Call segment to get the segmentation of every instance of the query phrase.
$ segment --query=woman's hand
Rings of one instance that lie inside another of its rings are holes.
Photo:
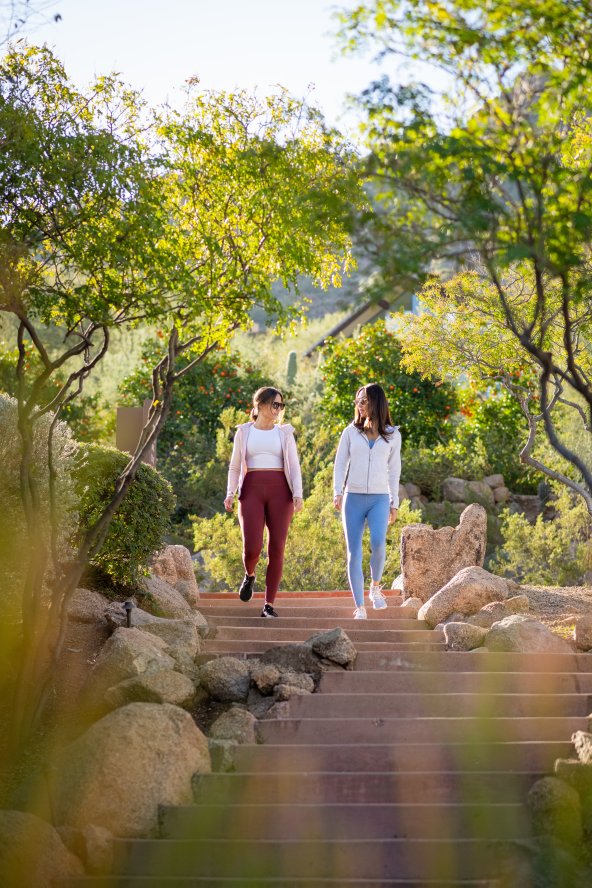
[[[388,523],[390,524],[394,524],[396,522],[398,514],[398,509],[395,507],[391,507],[390,510],[389,519]]]
[[[334,507],[337,511],[341,511],[343,502],[343,496],[341,495],[337,495],[334,497],[333,504],[334,502]]]
[[[294,497],[293,500],[294,506],[294,510],[295,512],[299,512],[302,510],[303,506],[303,499],[299,497]]]
[[[226,510],[226,511],[231,512],[233,509],[234,499],[234,495],[229,495],[225,498],[224,502],[224,506]]]

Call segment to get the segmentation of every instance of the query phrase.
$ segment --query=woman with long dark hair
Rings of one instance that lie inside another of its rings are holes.
[[[388,524],[396,520],[399,501],[398,493],[401,464],[400,460],[401,438],[398,428],[393,425],[385,392],[379,384],[371,383],[357,390],[354,405],[354,418],[341,435],[334,466],[334,506],[341,512],[347,548],[347,563],[348,577],[355,604],[354,619],[367,619],[367,614],[364,601],[364,580],[362,560],[362,542],[365,525],[369,527],[371,548],[369,597],[375,610],[387,607],[381,583],[386,556],[386,536]]]
[[[245,575],[239,590],[240,600],[247,602],[252,598],[255,579],[255,569],[260,557],[265,526],[268,532],[268,564],[266,574],[265,602],[261,613],[261,617],[278,617],[273,606],[282,576],[285,544],[293,514],[302,508],[302,479],[293,426],[281,423],[285,406],[281,392],[273,387],[262,387],[254,395],[250,421],[238,426],[228,473],[227,495],[223,503],[227,511],[232,511],[235,493],[238,489],[238,515],[243,538],[243,559]]]

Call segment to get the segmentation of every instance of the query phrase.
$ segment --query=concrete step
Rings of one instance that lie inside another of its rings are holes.
[[[293,697],[290,701],[290,718],[320,718],[329,719],[358,718],[441,717],[454,713],[455,717],[469,716],[488,719],[500,717],[588,716],[592,710],[592,703],[589,694],[541,694],[535,695],[507,693],[500,694],[460,693],[372,693],[352,695],[347,693],[315,694]]]
[[[377,693],[446,693],[451,692],[489,694],[510,693],[533,694],[566,694],[575,693],[592,694],[592,673],[499,672],[455,672],[451,675],[445,672],[426,672],[414,670],[404,672],[400,670],[386,672],[372,671],[364,672],[355,670],[324,673],[315,693],[322,695],[336,693],[358,694]]]
[[[215,840],[156,840],[144,839],[117,843],[125,872],[153,876],[161,872],[169,876],[176,875],[212,878],[212,874],[262,880],[280,872],[284,879],[335,879],[436,878],[449,880],[495,874],[498,851],[494,844],[478,840],[460,839],[453,843],[443,840],[412,840],[404,839],[329,841],[291,841],[223,839]]]
[[[287,837],[297,841],[316,839],[385,839],[406,837],[410,839],[454,839],[460,835],[470,838],[507,839],[530,836],[530,821],[525,806],[518,804],[495,804],[479,805],[474,803],[448,804],[325,804],[317,805],[290,803],[283,805],[264,804],[226,805],[205,805],[205,804],[163,808],[161,812],[161,833],[163,837],[179,839],[240,837],[246,839],[269,839],[282,840]]]
[[[312,607],[318,602],[335,607],[342,607],[351,604],[352,594],[349,589],[342,589],[331,592],[288,592],[284,588],[277,595],[277,601],[288,602],[295,607]],[[199,605],[222,605],[240,601],[237,592],[209,592],[199,595]],[[382,589],[383,595],[390,601],[397,602],[402,604],[403,598],[400,592],[396,589]],[[265,597],[262,590],[255,585],[255,592],[251,601],[263,601]],[[364,591],[366,598],[368,597],[368,586]]]
[[[398,878],[390,879],[374,879],[370,880],[355,878],[320,879],[316,876],[310,879],[276,878],[264,876],[246,877],[200,877],[197,883],[194,876],[182,877],[159,875],[155,876],[147,875],[134,876],[121,875],[111,877],[89,876],[53,881],[53,888],[496,888],[497,880],[453,878],[455,880]]]
[[[348,744],[427,743],[474,742],[518,742],[531,740],[534,736],[539,741],[566,741],[576,730],[589,731],[590,718],[571,716],[563,717],[485,718],[481,719],[449,717],[386,718],[304,719],[261,720],[257,726],[258,739],[263,743],[299,745],[308,744],[319,745],[332,745],[343,743],[346,737]]]
[[[298,771],[309,773],[331,771],[335,772],[432,771],[474,770],[485,771],[521,771],[530,768],[540,771],[552,771],[555,759],[569,757],[574,750],[570,741],[532,741],[512,742],[420,743],[352,746],[344,743],[324,746],[279,744],[249,745],[237,746],[233,753],[234,769],[242,773],[279,773]]]
[[[231,640],[214,638],[205,640],[201,652],[211,654],[254,655],[261,654],[273,647],[284,645],[288,643],[294,643],[294,638],[289,641],[272,636],[271,631],[269,640],[251,641]],[[440,652],[445,653],[445,642],[417,642],[405,643],[356,641],[355,645],[357,652],[377,652],[406,654],[410,652]]]
[[[592,672],[592,656],[587,653],[582,654],[570,653],[527,653],[476,651],[466,652],[444,651],[408,653],[405,657],[397,651],[390,652],[363,650],[356,656],[355,671],[380,671],[411,670],[435,672],[528,672],[567,673]]]
[[[272,804],[303,803],[310,804],[339,803],[344,804],[409,802],[438,804],[455,802],[506,803],[520,803],[541,772],[527,766],[525,771],[508,773],[475,771],[373,772],[333,772],[264,774],[218,773],[203,775],[195,779],[195,802],[210,804],[247,804],[264,803]]]
[[[312,632],[327,631],[339,626],[349,633],[350,630],[399,630],[430,630],[428,624],[423,621],[406,618],[405,612],[395,608],[378,611],[368,610],[368,620],[353,620],[351,608],[347,615],[321,617],[314,614],[302,614],[302,610],[292,609],[288,615],[283,608],[277,624],[292,629],[308,629]],[[259,629],[264,621],[267,626],[268,620],[262,620],[259,607],[257,610],[250,609],[248,613],[235,613],[224,615],[202,612],[210,626]]]
[[[315,607],[319,605],[328,606],[336,608],[345,607],[351,607],[353,597],[350,590],[342,590],[334,592],[292,592],[281,590],[277,597],[277,602],[295,607]],[[243,606],[247,603],[241,602],[236,592],[230,593],[213,593],[201,594],[199,600],[199,607],[208,605],[217,606],[223,606],[233,604]],[[403,598],[398,590],[382,590],[389,604],[402,604]],[[250,601],[255,602],[261,602],[265,599],[263,592],[257,589]],[[368,598],[368,588],[365,588],[365,597]]]
[[[220,626],[216,628],[215,641],[232,640],[243,642],[266,641],[271,637],[277,643],[288,643],[305,641],[320,631],[315,625],[305,628],[298,628],[291,625],[286,626],[281,619],[260,619],[256,627]],[[365,625],[363,629],[358,629],[356,624],[364,621],[351,621],[354,625],[349,627],[347,633],[349,638],[355,645],[359,642],[382,642],[391,644],[419,642],[426,643],[444,642],[444,636],[441,631],[416,629],[404,629],[376,628]],[[329,628],[336,628],[335,623]]]

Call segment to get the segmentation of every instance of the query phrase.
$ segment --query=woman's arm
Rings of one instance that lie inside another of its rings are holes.
[[[334,485],[334,498],[343,495],[343,490],[345,485],[350,459],[350,445],[348,429],[346,428],[341,435],[335,458],[333,477]]]
[[[287,446],[287,454],[289,466],[289,472],[292,483],[293,491],[293,498],[300,500],[300,507],[301,507],[303,495],[303,490],[301,470],[296,443],[293,432],[288,435]]]
[[[397,509],[399,505],[399,485],[401,469],[401,460],[400,456],[401,446],[401,436],[399,431],[395,430],[392,437],[388,461],[388,484],[391,509]]]
[[[241,440],[242,432],[239,427],[235,435],[232,454],[229,466],[227,485],[227,499],[234,496],[238,487],[241,464]]]

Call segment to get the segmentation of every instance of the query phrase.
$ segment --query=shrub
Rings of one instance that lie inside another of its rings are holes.
[[[432,446],[448,437],[452,431],[451,416],[456,407],[456,391],[447,383],[433,383],[414,372],[408,373],[401,368],[401,347],[395,335],[387,330],[383,320],[364,327],[358,337],[344,340],[329,340],[325,346],[322,374],[325,384],[321,400],[323,423],[337,433],[353,419],[353,404],[355,392],[361,385],[373,382],[379,383],[385,389],[394,422],[401,427],[404,442],[417,446],[421,444]]]
[[[170,522],[170,517],[175,505],[175,498],[170,485],[159,472],[147,465],[141,465],[118,511],[112,521],[102,549],[91,562],[114,586],[133,587],[146,572],[150,557],[162,547]],[[129,461],[129,455],[113,448],[96,445],[81,445],[78,452],[74,474],[81,518],[78,532],[81,536],[98,518],[114,491],[116,479]]]
[[[527,435],[526,421],[514,399],[507,393],[476,394],[472,391],[463,395],[461,403],[461,414],[464,418],[458,422],[454,435],[445,443],[440,443],[433,447],[406,448],[402,460],[402,475],[404,481],[414,481],[429,498],[436,500],[441,499],[441,486],[444,479],[451,476],[477,481],[488,475],[501,473],[510,489],[516,492],[536,493],[537,485],[543,476],[520,462],[519,451]]]
[[[559,488],[555,503],[557,518],[545,522],[540,514],[534,525],[530,524],[522,514],[513,514],[506,510],[502,516],[502,545],[495,558],[490,563],[490,569],[499,575],[511,577],[522,583],[545,585],[574,585],[581,582],[583,574],[592,566],[592,552],[590,544],[591,523],[584,501],[576,498],[565,488]]]
[[[17,423],[17,400],[4,394],[0,394],[0,457],[2,468],[0,480],[0,587],[3,592],[3,607],[16,608],[17,593],[27,568],[28,534],[20,491],[21,439]],[[71,431],[64,422],[57,422],[52,437],[52,459],[55,472],[55,523],[54,530],[58,557],[66,561],[71,553],[69,541],[77,525],[77,505],[74,487],[70,476],[76,447]],[[37,547],[48,544],[51,532],[48,455],[49,430],[55,416],[49,413],[38,418],[34,427],[33,452],[33,468],[39,484],[40,501],[37,516],[43,539],[32,543]]]
[[[310,496],[305,500],[303,510],[294,517],[287,541],[282,588],[293,591],[347,589],[346,552],[341,519],[333,506],[332,479],[332,466],[326,466],[317,476]],[[202,554],[206,571],[214,581],[213,589],[237,589],[243,575],[241,532],[235,515],[218,514],[211,518],[193,518],[195,549]],[[387,559],[384,576],[388,582],[400,571],[400,536],[403,525],[421,520],[421,512],[412,510],[407,500],[402,504],[397,523],[388,530]],[[264,553],[256,570],[260,578],[259,588],[263,588],[266,559]],[[365,565],[368,565],[369,543],[367,533],[364,542]]]

